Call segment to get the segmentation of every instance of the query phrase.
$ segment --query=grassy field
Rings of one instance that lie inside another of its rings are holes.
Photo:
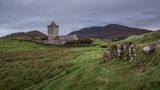
[[[146,43],[143,44],[138,41],[144,36],[134,36],[137,38],[130,37],[127,39],[120,42],[132,41],[137,42],[136,45],[137,55],[135,60],[132,64],[128,63],[128,60],[117,60],[117,59],[109,61],[106,65],[102,63],[102,56],[105,49],[101,47],[105,45],[108,47],[112,46],[115,42],[108,41],[96,39],[93,40],[96,46],[86,47],[77,47],[71,48],[52,46],[46,46],[30,42],[13,40],[0,40],[0,90],[160,90],[160,48],[156,48],[158,49],[153,54],[147,55],[142,53],[142,49],[145,44],[151,43],[152,41],[148,42],[147,40],[142,43]],[[159,43],[157,37],[153,42]]]

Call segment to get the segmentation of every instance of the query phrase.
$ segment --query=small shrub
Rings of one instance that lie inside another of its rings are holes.
[[[103,48],[107,48],[107,45],[102,45],[99,47]]]
[[[117,38],[111,40],[114,41],[114,42],[122,40],[126,38],[127,37],[121,37]]]
[[[79,45],[79,44],[83,45],[84,43],[84,45],[87,44],[91,44],[92,42],[92,40],[90,39],[80,39],[82,40],[78,40],[68,41],[64,44],[67,45]]]
[[[41,37],[40,40],[48,40],[48,37]]]

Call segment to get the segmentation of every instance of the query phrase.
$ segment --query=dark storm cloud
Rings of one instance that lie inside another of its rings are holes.
[[[131,26],[133,27],[137,27],[149,29],[156,29],[160,27],[158,24],[160,23],[160,12],[159,8],[160,0],[0,0],[0,34],[1,36],[7,34],[14,32],[18,32],[27,31],[35,29],[37,29],[41,31],[46,33],[47,31],[46,25],[50,23],[53,19],[56,23],[60,25],[60,30],[61,34],[66,34],[74,30],[78,30],[79,29],[87,26],[100,25],[105,25],[113,23]]]

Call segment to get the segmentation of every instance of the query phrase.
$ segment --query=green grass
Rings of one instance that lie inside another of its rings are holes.
[[[150,55],[143,54],[141,50],[144,46],[144,44],[138,43],[137,39],[130,37],[130,39],[126,39],[126,41],[133,39],[137,42],[136,46],[137,52],[137,56],[134,62],[131,64],[124,60],[111,60],[106,64],[102,64],[102,55],[105,48],[100,47],[104,45],[110,47],[118,42],[105,41],[107,40],[92,39],[97,46],[86,47],[76,47],[72,48],[49,46],[45,46],[38,44],[30,42],[25,42],[14,40],[0,40],[0,90],[159,90],[160,88],[160,48],[157,49],[156,52]],[[137,38],[141,38],[141,40],[143,36],[136,36]],[[119,42],[125,42],[124,41]]]
[[[39,49],[38,50],[40,49],[44,49],[47,48],[41,45],[37,45],[36,43],[33,43],[25,41],[21,41],[17,42],[17,40],[0,40],[0,53],[7,52],[11,52],[26,51],[31,51],[35,50]]]
[[[127,39],[121,41],[126,42],[127,41],[137,43],[138,44],[139,43],[143,44],[154,43],[160,43],[160,30],[158,30],[158,31],[146,34],[139,36],[132,36],[127,38]]]

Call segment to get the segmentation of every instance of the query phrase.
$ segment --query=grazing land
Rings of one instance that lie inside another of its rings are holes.
[[[97,45],[93,46],[87,47],[75,47],[71,48],[56,46],[48,46],[27,41],[11,40],[0,40],[0,90],[160,90],[160,50],[159,46],[154,53],[150,54],[144,54],[142,51],[143,47],[146,45],[155,43],[158,44],[160,43],[160,32],[158,31],[147,34],[139,36],[132,36],[124,40],[119,41],[115,42],[104,40],[97,39],[93,39],[93,43]],[[137,55],[134,62],[130,64],[128,60],[123,60],[113,59],[105,64],[102,63],[102,58],[105,48],[101,47],[105,45],[108,48],[117,43],[124,43],[127,42],[132,42],[136,44],[136,51]]]

